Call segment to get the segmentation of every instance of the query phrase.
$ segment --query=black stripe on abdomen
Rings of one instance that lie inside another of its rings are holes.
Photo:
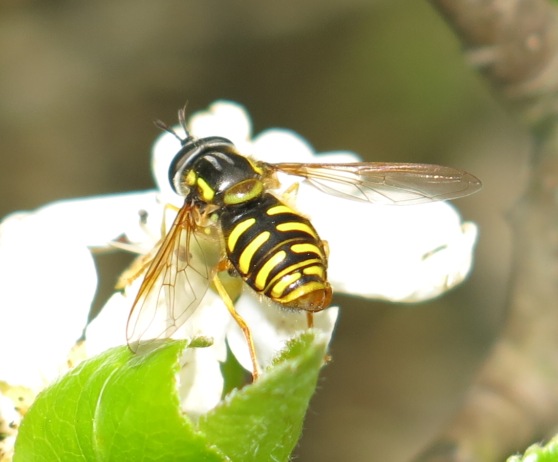
[[[227,207],[220,216],[221,224],[225,237],[228,258],[241,276],[253,289],[281,303],[291,302],[289,295],[294,291],[315,290],[326,286],[327,259],[323,245],[311,223],[305,218],[270,194],[265,194],[260,198],[253,202],[233,207]]]

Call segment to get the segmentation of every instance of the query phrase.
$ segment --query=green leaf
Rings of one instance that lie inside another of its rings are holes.
[[[42,392],[22,422],[17,441],[14,461],[129,461],[172,460],[177,460],[218,461],[226,460],[214,449],[209,448],[206,441],[180,413],[175,374],[178,370],[178,360],[186,342],[164,342],[147,354],[133,355],[127,347],[114,348],[84,363]]]
[[[293,340],[271,367],[256,383],[234,391],[223,400],[219,406],[201,418],[197,425],[181,414],[175,376],[179,366],[179,359],[186,342],[164,341],[148,353],[134,356],[126,347],[115,348],[85,362],[41,393],[23,421],[16,444],[15,461],[177,461],[287,461],[300,436],[305,412],[314,391],[328,342],[308,332]]]
[[[206,436],[214,444],[233,461],[243,462],[260,461],[287,461],[301,434],[303,421],[310,399],[316,387],[319,371],[323,363],[327,345],[325,340],[316,340],[315,335],[309,332],[291,341],[272,367],[254,384],[231,394],[216,408],[200,419],[199,428]]]
[[[528,448],[523,456],[518,455],[512,456],[507,459],[507,462],[555,462],[558,458],[558,435],[544,446],[540,446],[539,444],[534,444]]]

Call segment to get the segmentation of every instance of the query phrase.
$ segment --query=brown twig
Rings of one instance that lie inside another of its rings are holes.
[[[558,427],[558,100],[558,15],[552,4],[545,0],[430,0],[459,35],[467,51],[470,62],[483,74],[491,85],[497,98],[522,120],[533,136],[534,146],[528,188],[511,213],[510,220],[514,236],[514,260],[508,300],[508,319],[500,337],[478,375],[462,407],[443,434],[416,460],[425,461],[500,461],[516,451],[523,451],[529,444],[552,435]]]

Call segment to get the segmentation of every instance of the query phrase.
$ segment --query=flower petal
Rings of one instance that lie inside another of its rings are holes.
[[[217,405],[221,399],[224,383],[224,379],[221,370],[220,363],[215,354],[216,350],[213,345],[205,348],[187,348],[181,359],[181,368],[178,375],[181,409],[192,418],[199,416],[206,413]]]
[[[159,236],[163,213],[163,207],[159,202],[155,191],[140,192],[108,195],[60,201],[52,203],[39,209],[34,213],[44,222],[63,230],[72,236],[72,241],[80,242],[85,246],[92,248],[107,248],[112,241],[123,234],[127,234],[130,240],[156,242],[159,237],[155,237],[147,235],[140,216],[141,212],[146,212],[150,223],[154,224],[152,232]]]
[[[151,163],[152,173],[158,189],[160,193],[162,203],[172,204],[180,208],[185,199],[175,193],[171,186],[169,178],[169,168],[172,161],[181,148],[181,144],[179,140],[170,133],[164,131],[157,139],[153,145]],[[177,126],[172,128],[180,137],[185,136],[183,129]]]
[[[265,370],[278,353],[284,348],[287,342],[297,334],[308,329],[306,311],[286,310],[261,298],[247,289],[235,306],[236,310],[243,318],[251,330],[255,346],[258,363],[260,371]],[[229,347],[241,365],[247,370],[252,371],[252,365],[247,342],[239,326],[231,318],[231,324],[227,336]],[[338,307],[331,307],[314,315],[314,328],[326,334],[329,340],[333,332],[338,313]]]
[[[2,223],[0,229],[0,280],[2,284],[0,291],[0,350],[2,354],[0,365],[0,379],[9,383],[25,385],[34,389],[40,389],[67,367],[68,353],[81,334],[87,320],[97,281],[95,267],[91,254],[72,230],[63,227],[40,214],[20,214],[9,215]]]
[[[250,139],[252,128],[250,119],[245,108],[238,104],[230,101],[220,100],[211,104],[208,109],[194,113],[191,117],[188,124],[191,131],[195,137],[200,138],[215,136],[220,136],[231,140],[240,151]]]
[[[437,296],[462,281],[469,271],[472,260],[472,253],[476,239],[476,226],[471,223],[462,224],[459,214],[451,204],[444,202],[412,206],[383,206],[344,200],[333,196],[324,201],[324,195],[313,188],[302,184],[298,194],[296,204],[304,212],[308,211],[321,238],[327,241],[330,250],[329,265],[329,278],[335,291],[367,297],[402,302],[416,302]]]

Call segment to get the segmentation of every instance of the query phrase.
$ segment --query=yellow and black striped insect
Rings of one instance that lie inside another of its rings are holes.
[[[170,229],[157,248],[147,270],[129,316],[127,334],[129,345],[156,337],[169,337],[184,324],[199,305],[208,287],[212,284],[243,331],[247,340],[253,365],[254,379],[258,374],[255,351],[250,329],[235,309],[232,301],[219,276],[224,271],[239,277],[257,293],[286,308],[305,311],[311,327],[313,313],[328,308],[333,292],[327,278],[327,246],[309,220],[287,204],[283,197],[276,195],[280,185],[277,176],[279,172],[295,176],[326,193],[352,200],[400,205],[425,203],[468,196],[481,188],[481,182],[465,171],[435,165],[403,163],[358,163],[340,164],[264,163],[249,158],[238,152],[231,141],[221,137],[193,138],[186,129],[185,112],[183,108],[179,113],[179,120],[187,135],[183,138],[160,122],[160,127],[177,137],[182,145],[169,167],[169,180],[175,192],[185,198]],[[154,335],[150,330],[154,319],[163,316],[165,327]]]

